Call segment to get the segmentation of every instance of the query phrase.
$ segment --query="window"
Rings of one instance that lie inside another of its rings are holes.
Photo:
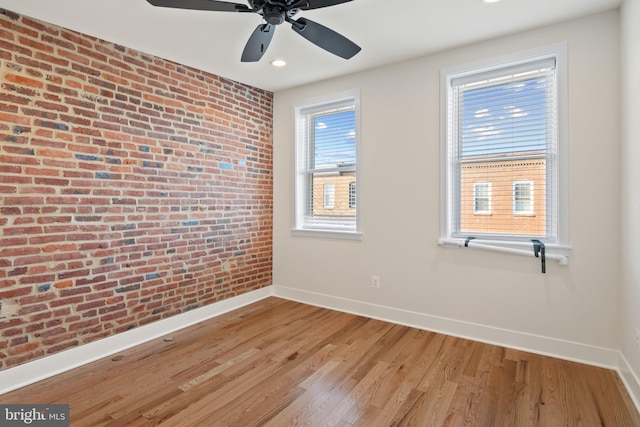
[[[335,185],[333,184],[324,184],[324,208],[327,209],[333,209],[335,205]]]
[[[349,183],[349,208],[353,208],[352,209],[356,208],[356,183],[357,182],[353,181]]]
[[[513,183],[513,214],[532,215],[534,212],[533,181],[519,181]]]
[[[567,244],[568,236],[567,228],[566,141],[562,119],[566,117],[565,108],[566,72],[564,68],[565,46],[559,45],[506,59],[442,71],[443,107],[447,112],[443,120],[442,197],[443,209],[441,225],[441,238],[450,239],[473,237],[517,246],[519,242],[530,244],[534,238],[559,247]]]
[[[474,183],[473,187],[474,193],[474,214],[491,214],[491,183]]]
[[[356,95],[348,96],[325,102],[296,107],[296,160],[295,205],[296,209],[294,233],[303,235],[330,234],[334,237],[359,238],[356,184],[358,180],[357,169],[359,152],[358,131],[358,101]]]

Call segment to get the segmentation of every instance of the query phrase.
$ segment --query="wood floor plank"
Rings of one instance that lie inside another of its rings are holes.
[[[171,334],[170,340],[157,339],[104,359],[1,396],[1,403],[66,403],[70,405],[71,424],[78,427],[121,426],[312,426],[380,426],[640,426],[640,416],[617,374],[609,370],[471,341],[275,298],[267,299]]]

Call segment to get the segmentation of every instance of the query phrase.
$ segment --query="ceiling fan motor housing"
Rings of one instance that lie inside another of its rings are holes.
[[[277,6],[270,5],[266,5],[263,10],[263,15],[266,22],[272,25],[278,25],[282,24],[285,20],[285,11]]]

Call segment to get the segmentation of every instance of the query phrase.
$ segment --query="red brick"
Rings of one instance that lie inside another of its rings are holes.
[[[65,39],[69,41],[77,47],[81,46],[87,48],[91,48],[93,45],[92,41],[86,36],[75,33],[69,31],[61,30],[61,36]]]
[[[43,62],[52,64],[53,66],[68,67],[69,63],[68,59],[61,58],[55,55],[51,55],[41,52],[36,52],[34,56],[37,59]]]
[[[60,289],[68,288],[73,286],[73,281],[71,280],[66,280],[58,282],[54,286],[55,288]]]
[[[10,194],[17,193],[17,187],[1,186],[0,187],[0,193],[6,194]]]
[[[40,51],[51,53],[54,51],[53,47],[49,44],[41,43],[37,41],[30,38],[24,37],[19,37],[18,39],[19,43],[23,46],[28,46]]]
[[[74,331],[84,329],[95,329],[95,331],[100,331],[102,328],[99,319],[95,318],[97,319],[92,319],[79,322],[70,324],[69,329],[69,331]],[[84,332],[82,333],[86,333],[88,332]]]
[[[31,205],[39,205],[44,204],[44,198],[35,196],[33,197],[5,197],[4,201],[5,205],[14,205],[18,206]]]
[[[23,315],[40,312],[48,310],[48,306],[45,304],[35,304],[33,305],[23,305],[19,311],[19,315]]]
[[[19,246],[17,247],[0,249],[0,257],[11,257],[29,255],[41,253],[39,248],[31,247]],[[3,240],[8,240],[7,238]]]
[[[0,300],[2,299],[6,299],[18,297],[30,294],[33,290],[31,286],[27,287],[15,288],[10,290],[0,291]]]
[[[57,353],[62,351],[76,346],[79,344],[78,340],[74,339],[65,343],[50,346],[47,350],[47,354],[52,354]],[[71,337],[75,337],[75,335],[70,335]],[[52,345],[52,342],[48,343]],[[67,339],[66,337],[63,339]],[[55,340],[58,341],[60,340]]]
[[[44,87],[44,83],[39,80],[26,77],[8,73],[4,77],[5,80],[21,85],[40,89]]]
[[[12,347],[11,346],[7,352],[10,356],[14,356],[16,355],[25,353],[30,352],[40,347],[40,343],[27,343]]]
[[[81,296],[71,296],[73,297],[64,298],[60,298],[56,300],[50,302],[50,307],[55,308],[62,306],[81,303],[83,301],[83,297]]]
[[[45,263],[52,261],[52,257],[49,255],[32,255],[30,256],[25,256],[14,259],[14,266],[20,266]]]
[[[25,157],[13,156],[4,156],[0,155],[0,162],[5,163],[9,163],[17,165],[38,165],[38,160],[32,156]]]
[[[70,153],[66,151],[52,150],[54,149],[44,148],[40,148],[36,151],[36,155],[37,154],[44,157],[67,158],[73,157],[73,154]]]
[[[15,124],[29,125],[31,124],[31,120],[30,118],[25,116],[19,115],[10,114],[3,112],[0,111],[0,121],[3,121]]]
[[[63,49],[58,49],[58,54],[63,57],[66,52],[67,53],[64,49],[75,50],[75,46],[73,42],[65,40],[53,36],[58,35],[57,29],[53,34],[48,32],[41,34],[40,39],[48,43],[62,47]]]
[[[20,57],[15,58],[17,63],[36,68],[40,70],[49,72],[53,71],[53,69],[52,65],[39,61],[29,58],[20,56]]]
[[[48,252],[67,251],[73,251],[77,250],[78,245],[76,244],[57,244],[53,245],[47,245],[43,247],[42,246],[42,251],[46,253]]]

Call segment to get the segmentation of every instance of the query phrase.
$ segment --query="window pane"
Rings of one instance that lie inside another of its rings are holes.
[[[514,213],[518,213],[523,214],[533,213],[533,182],[514,182]]]
[[[355,208],[356,206],[356,183],[357,182],[353,181],[349,183],[349,208]]]
[[[450,120],[449,150],[453,160],[452,177],[454,196],[458,201],[453,210],[454,235],[490,235],[493,239],[502,236],[547,237],[550,230],[548,221],[556,219],[548,215],[554,211],[552,193],[546,192],[556,174],[552,170],[556,147],[555,78],[555,60],[542,60],[539,64],[533,63],[494,71],[452,80],[449,102]]]
[[[324,184],[323,189],[324,187],[324,208],[327,209],[332,209],[334,208],[335,194],[335,188],[334,184]]]
[[[491,212],[491,183],[474,183],[474,214],[486,214]]]
[[[335,168],[344,165],[355,165],[355,109],[349,109],[351,110],[326,113],[321,113],[313,117],[314,137],[314,164],[311,166],[315,169]]]

